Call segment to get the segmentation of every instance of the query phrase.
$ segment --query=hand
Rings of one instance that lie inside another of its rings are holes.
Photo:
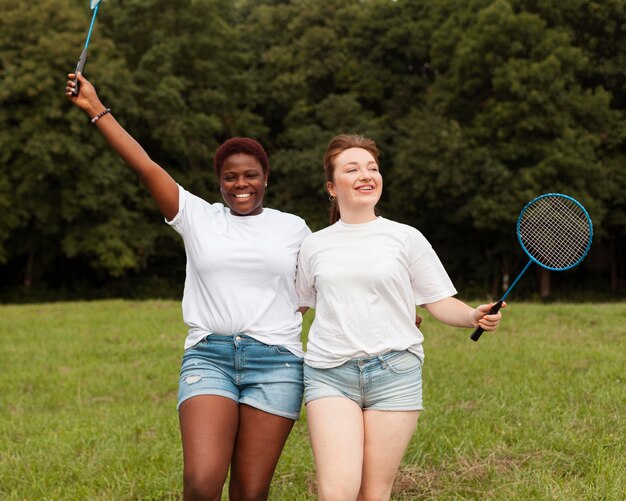
[[[502,317],[500,311],[493,314],[489,314],[490,309],[496,304],[494,303],[480,305],[472,311],[472,321],[475,327],[480,327],[485,331],[494,331],[498,326]],[[507,303],[503,302],[501,308],[505,308]]]
[[[419,329],[423,321],[423,317],[419,316],[421,315],[416,314],[416,317],[415,324],[417,327]]]
[[[69,72],[66,87],[66,96],[71,102],[88,113],[91,118],[105,109],[104,105],[100,102],[95,89],[91,83],[80,73],[78,75],[78,80],[80,83],[80,89],[78,95],[72,94],[77,84],[74,82],[75,74]]]

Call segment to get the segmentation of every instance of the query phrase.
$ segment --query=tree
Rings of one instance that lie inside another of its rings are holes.
[[[250,52],[242,42],[230,1],[156,0],[123,0],[111,5],[111,14],[106,23],[110,36],[116,40],[133,73],[129,88],[137,103],[137,107],[129,118],[130,128],[147,150],[190,189],[212,201],[218,198],[211,162],[212,154],[223,140],[238,135],[263,136],[266,131],[261,119],[252,110],[253,101],[249,98],[255,88],[254,79],[247,70],[251,61]]]
[[[537,13],[551,25],[558,25],[568,30],[575,46],[584,52],[588,62],[582,73],[581,83],[583,88],[590,91],[600,88],[609,93],[611,100],[610,106],[614,116],[612,120],[605,122],[601,145],[598,149],[598,154],[606,169],[606,176],[599,176],[590,188],[595,198],[601,200],[605,207],[605,217],[601,220],[595,219],[601,246],[605,243],[609,250],[611,291],[615,292],[626,287],[626,263],[623,258],[626,253],[626,178],[624,167],[626,160],[626,122],[624,114],[626,103],[626,10],[626,4],[621,0],[592,1],[584,0],[575,0],[570,2],[543,1],[520,2],[527,11]]]
[[[354,21],[362,15],[358,1],[269,2],[253,7],[248,3],[247,16],[241,21],[246,27],[245,34],[247,42],[256,49],[254,71],[258,76],[260,90],[255,111],[264,117],[272,133],[268,138],[272,168],[269,203],[282,209],[294,212],[304,217],[312,228],[317,229],[327,225],[328,216],[324,209],[327,203],[322,165],[322,157],[327,143],[335,134],[345,132],[358,132],[376,137],[383,128],[379,119],[363,108],[357,94],[352,92],[345,70],[349,60],[348,37]]]
[[[605,210],[602,201],[595,198],[591,187],[597,178],[607,174],[608,167],[602,160],[602,147],[607,124],[616,125],[620,118],[610,107],[611,95],[602,88],[584,89],[583,83],[587,59],[584,51],[574,45],[569,30],[556,26],[552,27],[538,15],[521,10],[516,12],[509,1],[498,0],[491,2],[469,1],[459,15],[451,13],[433,37],[432,58],[437,75],[430,95],[429,108],[458,123],[463,131],[463,136],[474,152],[487,151],[472,156],[477,162],[469,162],[458,173],[464,181],[458,182],[473,189],[467,191],[465,201],[456,200],[467,209],[469,225],[479,231],[490,231],[492,240],[513,241],[510,237],[512,225],[525,202],[544,192],[563,191],[577,198],[601,220]],[[441,196],[447,197],[448,193],[444,187]]]
[[[22,270],[24,284],[30,285],[37,275],[45,272],[61,255],[71,259],[80,255],[90,260],[93,266],[106,269],[115,275],[137,264],[136,250],[143,245],[142,236],[131,238],[131,227],[120,225],[136,188],[129,183],[124,170],[111,168],[112,158],[100,140],[95,139],[87,118],[72,110],[63,93],[67,72],[73,69],[84,40],[87,12],[71,8],[72,4],[62,0],[44,0],[35,4],[0,0],[3,13],[0,31],[0,53],[2,57],[2,80],[0,86],[0,137],[3,184],[10,187],[11,196],[9,200],[12,215],[1,223],[10,236],[6,245],[12,262]],[[93,69],[93,75],[114,93],[127,76],[111,42],[102,38],[97,25],[93,37],[99,41],[90,51],[88,67]],[[111,99],[112,106],[122,108],[125,99]],[[115,192],[112,187],[119,184],[127,187]]]

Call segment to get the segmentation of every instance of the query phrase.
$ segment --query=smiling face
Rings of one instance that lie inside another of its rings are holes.
[[[358,219],[362,222],[375,218],[374,208],[381,197],[383,182],[378,165],[374,157],[369,151],[359,147],[347,149],[335,157],[334,162],[333,181],[327,183],[327,189],[330,195],[336,197],[339,204],[342,219],[348,219],[353,220]]]
[[[230,207],[232,215],[244,216],[261,214],[263,207],[263,201],[267,178],[260,163],[254,156],[243,153],[237,153],[227,157],[221,165],[220,176],[220,190],[225,203]]]

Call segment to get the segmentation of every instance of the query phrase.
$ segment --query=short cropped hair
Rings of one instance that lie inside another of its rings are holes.
[[[250,155],[256,158],[259,162],[265,175],[269,175],[269,160],[266,152],[260,143],[253,139],[245,137],[234,137],[224,142],[216,151],[213,160],[215,172],[219,179],[222,166],[225,160],[232,155],[241,153]]]

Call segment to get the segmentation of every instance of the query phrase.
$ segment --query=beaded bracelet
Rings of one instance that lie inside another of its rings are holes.
[[[101,118],[112,111],[108,108],[106,109],[95,116],[91,119],[91,123],[95,123],[96,122]]]

